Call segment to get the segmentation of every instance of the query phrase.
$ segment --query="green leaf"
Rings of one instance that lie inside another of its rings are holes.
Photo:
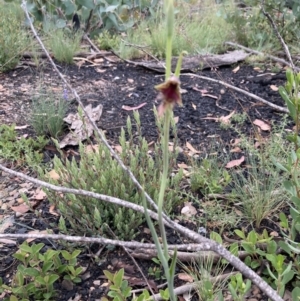
[[[42,285],[46,285],[46,283],[43,277],[39,276],[35,278],[35,281]]]
[[[241,238],[245,240],[246,238],[245,233],[240,230],[236,229],[235,231],[234,229],[235,234],[236,234]]]
[[[115,11],[119,6],[120,5],[111,5],[107,7],[106,7],[105,11],[106,13]]]
[[[213,231],[212,231],[210,235],[210,239],[211,239],[217,242],[217,243],[221,244],[223,243],[222,238],[219,233],[217,233]],[[235,230],[238,231],[240,230]]]
[[[95,7],[94,1],[86,0],[76,0],[76,4],[82,5],[83,6],[89,9],[94,9]]]
[[[114,278],[114,282],[116,286],[120,288],[121,287],[124,274],[124,268],[120,269],[115,275]]]
[[[27,276],[28,275],[32,277],[36,277],[40,275],[40,271],[34,268],[26,268],[25,270],[24,268],[24,272]]]
[[[298,210],[300,210],[300,198],[296,196],[293,196],[291,199],[291,200],[295,205]]]
[[[53,266],[55,264],[51,261],[47,261],[49,262],[45,262],[43,265],[42,269],[43,273],[45,273],[50,270]]]
[[[75,257],[76,259],[77,257],[81,252],[81,250],[74,250],[71,256],[74,260]]]
[[[293,196],[297,196],[296,189],[292,182],[287,180],[288,181],[284,181],[283,184],[284,186],[287,191],[288,192]]]
[[[253,230],[250,232],[249,233],[247,237],[247,241],[248,241],[254,245],[257,243],[257,233]]]
[[[61,253],[64,258],[64,259],[68,260],[68,261],[72,259],[72,256],[68,251],[62,250]]]
[[[21,245],[20,245],[19,249],[27,253],[33,253],[33,251],[32,247],[28,246],[26,242],[26,244],[24,243]]]
[[[256,253],[255,252],[255,246],[250,243],[242,242],[241,245],[244,249],[244,250],[250,254]]]
[[[300,288],[298,287],[297,287],[293,289],[292,294],[292,300],[295,301],[299,301],[300,299]]]
[[[114,275],[110,272],[108,270],[104,270],[103,272],[106,277],[109,281],[113,282],[114,278]]]
[[[51,285],[55,283],[53,282],[56,282],[59,278],[59,276],[55,274],[51,274],[49,277],[48,284]]]
[[[297,117],[297,116],[295,107],[285,88],[281,86],[280,86],[278,90],[281,96],[285,102],[288,108],[290,115],[295,122]]]
[[[277,245],[275,241],[270,241],[267,245],[267,252],[271,254],[276,253],[277,249]]]

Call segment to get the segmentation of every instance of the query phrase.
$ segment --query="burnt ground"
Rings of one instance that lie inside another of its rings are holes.
[[[81,67],[60,65],[60,69],[78,93],[85,105],[90,104],[94,107],[99,104],[103,104],[103,112],[98,125],[100,129],[104,130],[107,138],[113,144],[117,144],[121,128],[126,126],[126,118],[132,115],[132,111],[123,110],[122,106],[134,107],[146,102],[139,110],[142,126],[142,133],[149,143],[157,140],[157,132],[152,106],[158,106],[159,102],[154,86],[163,81],[163,76],[143,68],[123,63],[114,58],[109,60],[104,59],[95,66],[85,64]],[[178,160],[183,162],[190,151],[187,142],[203,154],[213,141],[222,142],[226,146],[239,136],[232,128],[223,128],[217,120],[205,118],[218,118],[229,115],[233,110],[237,113],[247,112],[252,121],[258,119],[270,125],[280,124],[285,114],[276,111],[270,107],[258,102],[253,99],[217,84],[191,76],[181,75],[183,107],[175,107],[174,116],[178,118],[178,139],[183,151]],[[57,93],[63,93],[64,88],[57,75],[46,62],[42,68],[24,67],[6,74],[0,74],[0,123],[13,124],[21,127],[29,124],[30,107],[32,96],[42,83]],[[140,277],[133,264],[121,248],[105,249],[98,263],[91,259],[91,254],[95,254],[101,247],[97,245],[92,245],[79,256],[79,263],[88,269],[81,284],[71,287],[60,283],[57,287],[59,301],[70,300],[76,296],[81,295],[78,300],[99,300],[107,291],[103,274],[104,269],[118,270],[123,266],[134,286],[133,276]],[[40,202],[35,211],[22,214],[15,213],[9,208],[18,204],[21,190],[29,195],[35,190],[34,186],[0,171],[0,213],[2,218],[10,218],[12,223],[3,231],[13,233],[26,233],[31,230],[43,230],[51,228],[57,231],[58,216],[52,214],[46,199]],[[284,83],[284,71],[272,75],[268,66],[259,69],[242,63],[236,73],[232,72],[236,66],[223,67],[216,70],[205,70],[197,74],[224,81],[259,96],[276,105],[285,106],[275,88]],[[0,277],[8,282],[17,267],[12,255],[17,249],[17,245],[2,243],[0,252],[1,256]],[[236,125],[240,131],[250,137],[254,136],[253,124],[248,119],[241,125]],[[30,137],[35,135],[33,129],[29,126],[19,130],[20,135],[28,134]],[[146,273],[152,262],[138,259],[138,263]],[[44,152],[46,162],[54,156],[53,148],[49,147]],[[70,112],[76,112],[77,106],[69,91]],[[264,300],[263,296],[253,290],[249,297],[253,300]],[[62,248],[60,244],[43,240],[47,247]],[[27,174],[33,174],[23,166],[17,169]],[[267,136],[269,131],[261,131],[257,126],[257,130],[263,136]],[[175,241],[180,242],[170,231],[168,235],[173,237]],[[233,154],[233,158],[240,158],[241,153]],[[134,275],[131,268],[126,271],[127,266],[133,267]],[[157,284],[161,283],[148,276]],[[8,167],[13,165],[6,163]]]

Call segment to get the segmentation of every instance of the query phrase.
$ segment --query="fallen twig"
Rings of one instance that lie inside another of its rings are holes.
[[[291,64],[287,61],[283,59],[265,53],[255,50],[249,48],[236,43],[230,42],[225,42],[225,44],[235,47],[237,47],[244,50],[254,54],[261,55],[265,56],[279,63],[281,63],[292,68]],[[300,68],[295,66],[294,65],[295,70],[299,72],[300,72]]]
[[[281,107],[269,102],[262,98],[244,90],[236,87],[225,82],[207,77],[191,73],[184,73],[186,74],[181,74],[181,76],[185,76],[196,77],[204,80],[211,81],[217,83],[234,90],[246,95],[246,96],[250,97],[267,105],[273,108],[274,110],[285,113],[288,113],[288,109],[286,108]]]

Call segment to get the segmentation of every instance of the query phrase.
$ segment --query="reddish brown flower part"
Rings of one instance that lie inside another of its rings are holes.
[[[173,110],[174,105],[178,104],[178,105],[182,106],[182,101],[180,91],[180,83],[179,79],[175,76],[173,74],[168,80],[161,84],[154,87],[161,93],[162,98],[162,102],[158,108],[158,116],[162,116],[168,107],[169,105]]]

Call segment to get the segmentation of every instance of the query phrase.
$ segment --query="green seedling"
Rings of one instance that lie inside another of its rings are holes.
[[[228,288],[231,294],[234,301],[241,301],[245,300],[245,296],[248,291],[250,290],[251,286],[251,282],[248,278],[245,283],[244,281],[241,273],[237,273],[236,275],[232,276],[231,275],[230,282],[228,285]]]
[[[267,264],[268,273],[274,281],[274,286],[277,290],[277,293],[282,297],[283,297],[285,290],[285,288],[286,284],[290,282],[293,278],[295,274],[295,273],[292,269],[292,262],[288,263],[290,264],[285,264],[285,262],[286,256],[285,256],[281,254],[266,254],[266,257],[271,264],[271,266]],[[274,273],[271,269],[271,267],[274,269]]]

